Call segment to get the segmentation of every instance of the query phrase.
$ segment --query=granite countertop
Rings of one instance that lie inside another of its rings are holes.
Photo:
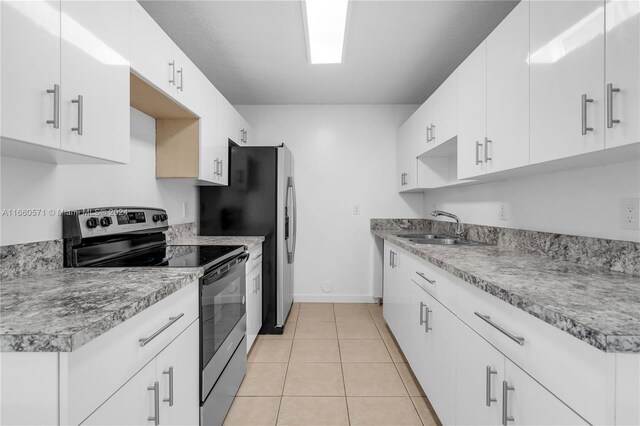
[[[394,235],[409,231],[387,230],[371,230],[373,235],[387,240],[471,284],[603,351],[625,353],[640,353],[640,277],[543,257],[496,246],[453,246],[417,245]]]
[[[164,298],[193,282],[202,276],[204,268],[169,268],[138,267],[134,268],[64,268],[43,274],[25,276],[0,284],[0,351],[5,352],[70,352],[75,350]]]
[[[265,241],[265,236],[187,236],[189,237],[178,238],[170,241],[168,244],[173,245],[244,245],[249,250]]]
[[[178,268],[135,267],[131,268],[61,268],[45,273],[24,276],[2,282],[0,286],[0,352],[69,352],[75,350],[152,305],[203,276],[204,267]],[[243,245],[250,249],[264,241],[264,237],[211,237],[189,236],[170,241],[169,245]]]

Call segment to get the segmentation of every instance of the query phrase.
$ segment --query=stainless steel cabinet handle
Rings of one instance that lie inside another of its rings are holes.
[[[436,280],[432,280],[426,277],[427,276],[423,273],[416,271],[417,276],[418,275],[425,280],[431,284],[436,284]]]
[[[493,374],[497,374],[497,371],[492,370],[491,366],[487,366],[486,369],[486,407],[490,407],[492,402],[497,402],[497,399],[491,397],[491,377]]]
[[[154,424],[157,426],[159,425],[159,408],[160,410],[159,403],[159,383],[160,382],[156,381],[153,386],[149,386],[147,389],[151,391],[154,391],[154,416],[150,416],[148,417],[148,421],[154,421]]]
[[[47,120],[46,123],[53,125],[54,129],[59,129],[60,111],[60,102],[59,98],[60,88],[58,84],[54,84],[54,89],[48,89],[46,92],[54,95],[53,103],[54,101],[53,120]]]
[[[218,161],[220,160],[216,159],[215,159],[213,163],[214,167],[214,176],[218,176]]]
[[[612,128],[614,123],[615,124],[621,123],[619,119],[613,119],[613,93],[617,93],[620,92],[620,88],[614,88],[612,82],[607,85],[607,127]]]
[[[479,150],[482,144],[478,141],[476,141],[475,155],[476,159],[475,164],[478,165],[482,163],[482,161],[479,156]]]
[[[420,318],[419,325],[424,325],[426,321],[425,321],[423,313],[426,306],[427,305],[423,303],[425,302],[420,302]]]
[[[426,129],[426,142],[429,143],[431,139],[430,136],[430,126],[427,126]]]
[[[160,334],[184,316],[184,313],[180,313],[180,314],[174,317],[170,317],[168,323],[167,323],[155,332],[150,336],[145,338],[140,338],[139,341],[140,346],[143,347],[158,336]]]
[[[393,267],[393,251],[391,250],[389,250],[389,266],[392,267]]]
[[[513,422],[514,418],[508,415],[508,391],[512,391],[516,389],[512,386],[508,385],[507,381],[503,381],[502,391],[503,393],[502,398],[503,396],[502,407],[502,426],[506,426],[509,421]]]
[[[169,397],[163,399],[163,402],[168,402],[169,406],[173,406],[174,400],[174,383],[173,385],[174,379],[174,373],[173,366],[169,366],[168,370],[163,371],[163,375],[168,375],[169,381]]]
[[[258,274],[257,279],[257,284],[258,292],[262,291],[261,290],[261,285],[262,281],[261,278],[261,274]]]
[[[435,141],[436,138],[435,133],[435,125],[432,124],[431,127],[431,141]]]
[[[429,314],[432,313],[432,309],[431,311],[428,306],[425,303],[425,324],[424,322],[425,328],[425,332],[428,333],[432,328],[430,324],[430,319]]]
[[[522,346],[523,346],[526,338],[516,336],[503,328],[491,320],[490,316],[481,314],[475,311],[474,314],[502,333],[515,342]]]
[[[219,160],[218,164],[219,168],[218,175],[221,176],[223,175],[223,160]]]
[[[493,142],[486,137],[485,136],[484,149],[484,162],[486,163],[492,159],[489,155],[488,149],[488,145],[492,143]]]
[[[175,72],[180,75],[180,82],[178,87],[177,85],[177,89],[181,91],[183,91],[183,83],[184,77],[183,72],[183,68],[181,68]]]
[[[593,127],[588,127],[587,120],[587,104],[593,102],[593,99],[587,98],[587,94],[582,94],[581,99],[581,110],[582,126],[582,130],[581,134],[586,135],[588,131],[593,131]]]
[[[176,83],[175,72],[176,74],[175,64],[175,60],[168,63],[172,70],[172,76],[170,80],[169,79],[169,83],[174,85],[174,87]]]
[[[77,121],[78,119],[77,127],[75,127],[70,130],[75,131],[76,131],[78,135],[83,135],[83,97],[82,95],[78,95],[77,99],[74,99],[70,102],[77,104],[78,106]]]

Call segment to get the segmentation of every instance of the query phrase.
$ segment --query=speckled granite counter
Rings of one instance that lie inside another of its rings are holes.
[[[473,285],[603,351],[612,352],[640,353],[640,277],[543,257],[496,246],[451,246],[417,245],[395,236],[400,231],[372,229],[372,233],[422,258]]]
[[[248,250],[263,242],[266,239],[262,236],[192,236],[190,237],[180,238],[173,240],[169,240],[168,244],[173,245],[244,245]]]
[[[21,277],[14,280],[3,282],[0,286],[0,351],[5,352],[70,352],[80,347],[150,306],[191,283],[203,275],[204,268],[63,268],[48,273]]]

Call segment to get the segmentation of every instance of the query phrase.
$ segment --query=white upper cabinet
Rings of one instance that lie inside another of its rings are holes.
[[[433,94],[427,101],[427,122],[427,149],[421,151],[420,154],[437,146],[447,141],[456,136],[458,131],[457,124],[458,103],[457,94],[458,87],[457,84],[457,73],[455,70]]]
[[[538,0],[530,2],[530,154],[531,164],[582,154],[604,148],[605,123],[604,52],[604,38],[605,18],[603,1],[547,1]]]
[[[487,92],[486,94],[487,46],[486,42],[482,42],[467,58],[458,69],[458,155],[457,159],[458,163],[457,171],[459,180],[477,176],[484,173],[486,169],[485,164],[486,106]]]
[[[60,1],[2,1],[0,5],[1,9],[1,122],[1,137],[56,148],[60,148],[59,113],[60,105],[58,101],[60,86]]]
[[[397,156],[396,175],[399,193],[416,189],[417,185],[417,157],[420,149],[426,150],[426,117],[427,104],[425,103],[398,129],[397,138]]]
[[[124,163],[129,161],[130,118],[129,107],[129,69],[131,17],[131,1],[63,1],[61,7],[61,91],[60,95],[61,109],[61,146],[63,150]]]
[[[132,18],[131,55],[131,68],[140,76],[168,95],[173,96],[176,78],[176,65],[174,55],[174,44],[168,36],[142,7],[139,3],[135,2],[132,8]]]
[[[624,145],[640,141],[640,16],[640,3],[636,0],[607,0],[605,9],[606,29],[605,39],[606,43],[605,78],[606,113],[605,122],[606,131],[605,136],[605,144],[607,148]]]
[[[173,55],[175,62],[175,71],[176,75],[175,79],[174,94],[175,99],[184,106],[197,114],[201,114],[204,102],[203,89],[211,84],[208,80],[189,58],[175,44]]]
[[[486,137],[483,147],[485,154],[483,158],[487,173],[529,165],[529,67],[528,63],[529,41],[529,1],[521,1],[491,34],[486,38]]]

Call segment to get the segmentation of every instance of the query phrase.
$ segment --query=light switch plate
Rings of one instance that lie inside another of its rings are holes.
[[[360,215],[360,205],[356,204],[354,204],[353,207],[353,215]]]

